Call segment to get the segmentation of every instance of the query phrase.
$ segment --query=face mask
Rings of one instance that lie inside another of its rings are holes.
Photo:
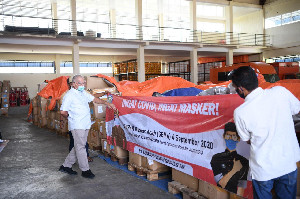
[[[235,141],[231,139],[226,140],[228,139],[225,139],[226,145],[226,146],[229,150],[233,150],[236,149],[236,144],[237,146],[238,141]]]
[[[239,89],[237,87],[236,91],[239,96],[244,99],[245,99],[245,97],[244,93],[240,93]]]
[[[78,90],[77,88],[78,91],[82,91],[86,88],[83,86],[78,86]]]

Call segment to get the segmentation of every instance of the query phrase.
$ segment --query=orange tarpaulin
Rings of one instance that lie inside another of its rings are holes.
[[[153,92],[157,92],[162,93],[169,90],[180,88],[195,87],[199,89],[204,90],[214,87],[218,86],[227,87],[231,81],[227,81],[222,83],[216,84],[210,84],[209,82],[206,84],[197,85],[193,83],[178,77],[164,76],[155,78],[144,82],[130,81],[124,81],[118,82],[112,77],[107,76],[100,74],[96,75],[105,79],[112,83],[116,86],[118,91],[122,93],[122,96],[152,96]],[[258,74],[258,78],[259,86],[265,89],[270,88],[276,86],[282,86],[286,88],[292,92],[300,100],[300,80],[284,80],[273,83],[266,82],[262,74]]]
[[[37,94],[40,96],[47,99],[50,97],[52,97],[51,101],[48,107],[47,108],[48,110],[52,110],[55,106],[56,102],[56,100],[60,99],[61,95],[69,89],[67,81],[69,77],[70,76],[62,76],[55,79],[48,81],[48,85],[41,91]]]
[[[164,76],[158,77],[144,82],[130,81],[124,81],[118,82],[112,77],[107,76],[100,74],[96,75],[105,79],[116,85],[118,91],[122,93],[122,96],[152,96],[153,92],[157,92],[162,93],[168,90],[176,89],[178,88],[182,88],[195,87],[199,89],[204,90],[217,86],[221,86],[226,87],[231,81],[224,82],[219,84],[207,84],[197,85],[184,79],[178,77]]]

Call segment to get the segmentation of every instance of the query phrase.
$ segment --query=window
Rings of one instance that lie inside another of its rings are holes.
[[[164,28],[163,32],[163,36],[165,40],[186,42],[191,40],[190,21],[190,3],[189,1],[181,0],[163,0],[163,24]]]
[[[0,14],[0,20],[2,24],[0,26],[0,31],[3,31],[6,25],[10,26],[29,27],[50,28],[52,27],[51,2],[47,0],[16,0],[14,1],[1,1],[0,4],[1,9]]]
[[[23,61],[5,60],[1,60],[0,63],[0,73],[54,73],[55,71],[55,63],[51,61]]]
[[[109,10],[109,0],[77,0],[76,4],[77,18],[78,22],[77,23],[77,27],[78,31],[84,32],[88,31],[90,32],[94,32],[94,36],[96,36],[96,33],[101,33],[101,37],[105,38],[109,38],[110,34],[109,33],[109,26],[110,20],[109,15],[110,17]]]
[[[110,62],[81,62],[79,63],[80,69],[80,73],[101,73],[112,73],[112,63]],[[73,69],[72,62],[66,61],[65,62],[61,62],[60,67],[61,65],[60,72],[61,73],[73,73]]]
[[[226,17],[224,15],[224,7],[222,6],[211,5],[205,4],[197,4],[197,17],[205,17],[218,19]]]
[[[294,23],[300,21],[300,10],[295,11],[290,13],[288,13],[281,15],[277,15],[279,16],[272,17],[265,19],[266,29],[275,27],[287,24]]]
[[[158,17],[159,13],[159,9],[158,0],[143,0],[142,6],[143,6],[142,10],[143,20],[143,39],[146,40],[159,40],[160,35],[159,34],[159,21]]]
[[[135,0],[123,0],[115,3],[116,17],[116,36],[117,38],[130,39],[136,39],[137,31],[136,27],[137,23],[137,19],[135,15]]]
[[[219,23],[203,22],[197,22],[197,29],[205,32],[225,32],[225,24],[223,23]]]

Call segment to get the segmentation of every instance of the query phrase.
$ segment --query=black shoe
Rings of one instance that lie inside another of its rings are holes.
[[[77,175],[77,172],[73,170],[71,169],[73,168],[65,167],[62,165],[61,166],[59,169],[59,171],[72,175]]]
[[[86,171],[82,171],[82,176],[86,178],[91,178],[91,179],[95,177],[95,175],[90,171],[92,170],[88,170]]]

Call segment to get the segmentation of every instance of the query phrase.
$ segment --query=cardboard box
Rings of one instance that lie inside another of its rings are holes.
[[[33,110],[32,111],[33,115],[38,115],[38,109],[39,111],[38,107],[34,106],[33,105]]]
[[[100,88],[96,89],[94,89],[90,92],[93,94],[101,93],[108,92],[113,94],[118,92],[117,91],[116,87],[105,87],[107,88],[103,88],[99,89]]]
[[[55,119],[56,115],[56,111],[49,111],[49,113],[48,117],[53,120]]]
[[[106,116],[106,105],[102,104],[98,104],[93,102],[90,103],[91,115],[96,119],[100,119],[105,120]]]
[[[55,114],[55,120],[60,120],[61,116],[61,115],[60,111],[56,111]]]
[[[9,97],[2,97],[1,99],[1,103],[7,103],[8,105],[9,101]]]
[[[45,117],[46,119],[47,115],[47,112],[45,108],[39,107],[38,108],[38,115],[41,117]]]
[[[1,108],[9,108],[9,103],[1,103]]]
[[[110,154],[110,145],[107,141],[107,139],[101,139],[102,152],[108,152],[106,153]]]
[[[39,96],[39,101],[38,106],[41,107],[41,108],[46,110],[47,103],[47,99],[44,98]]]
[[[149,169],[149,170],[154,171],[162,172],[170,170],[170,167],[167,166],[156,161],[149,159],[145,157],[143,157],[142,160],[142,167]]]
[[[8,113],[8,108],[1,108],[0,110],[0,114],[3,115],[7,115]]]
[[[66,119],[63,117],[61,117],[60,124],[60,132],[68,132],[69,131],[68,128],[68,119]]]
[[[10,87],[10,80],[3,80],[3,87]]]
[[[58,132],[60,132],[60,120],[54,120],[54,129]]]
[[[2,87],[2,93],[9,93],[10,91],[10,87]]]
[[[105,121],[100,121],[102,122],[97,122],[99,131],[100,133],[100,137],[104,139],[108,138],[107,137],[106,129],[106,125]]]
[[[35,114],[33,116],[33,123],[36,125],[38,125],[39,121],[39,116]]]
[[[141,168],[142,164],[142,159],[146,157],[144,157],[138,154],[131,152],[129,152],[129,163],[133,164],[137,166],[140,166]]]
[[[173,168],[172,169],[172,180],[176,181],[182,184],[187,186],[188,187],[192,190],[194,191],[198,191],[199,185],[199,179],[198,179],[194,177],[177,170]]]
[[[9,93],[1,93],[1,98],[9,98]]]
[[[101,144],[101,138],[99,132],[99,131],[92,129],[91,128],[89,132],[90,138],[90,140],[89,140],[92,145],[96,146],[100,146]]]
[[[111,138],[112,136],[112,141],[114,144],[115,145],[124,148],[122,149],[127,149],[127,142],[124,130],[122,129],[120,125],[117,125],[112,128],[112,133]]]
[[[47,126],[47,119],[48,118],[44,117],[39,116],[39,122],[38,123],[39,127],[43,127]]]
[[[111,145],[111,152],[115,154],[118,158],[125,158],[129,156],[129,152],[127,150],[120,148],[122,147],[116,146]]]
[[[213,185],[201,180],[199,180],[199,184],[198,193],[209,199],[229,199],[230,197],[230,193],[227,191],[215,185]]]
[[[104,79],[96,76],[88,76],[86,79],[86,89],[88,90],[99,89],[103,88],[112,87],[112,85],[109,85],[103,80]]]
[[[47,128],[50,129],[51,129],[51,119],[49,118],[47,118]]]
[[[38,103],[37,96],[35,97],[31,100],[32,104],[33,107],[37,107],[38,105]]]

